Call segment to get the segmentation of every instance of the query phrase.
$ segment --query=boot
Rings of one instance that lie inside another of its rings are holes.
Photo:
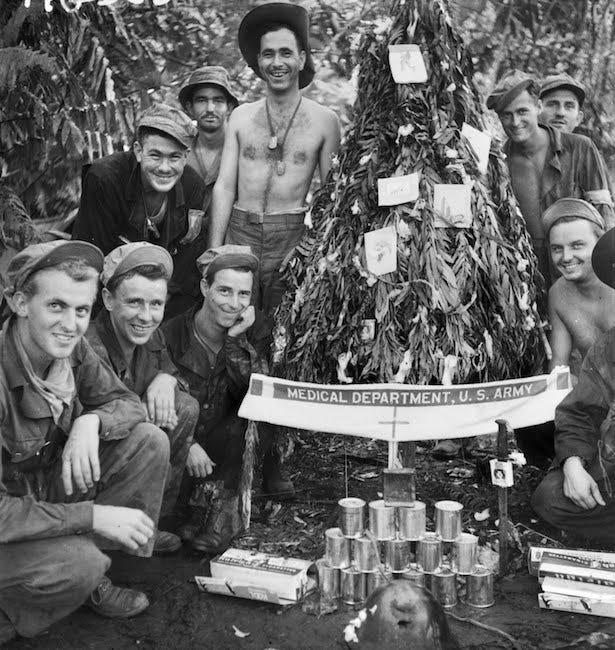
[[[235,491],[223,488],[212,496],[211,505],[204,525],[192,542],[193,549],[206,554],[218,554],[224,552],[229,546],[231,542],[242,530],[242,525],[239,513],[239,500]]]
[[[191,543],[197,535],[198,531],[203,527],[206,520],[207,513],[207,509],[200,507],[191,507],[191,513],[189,519],[177,529],[177,533],[181,540],[185,542]]]

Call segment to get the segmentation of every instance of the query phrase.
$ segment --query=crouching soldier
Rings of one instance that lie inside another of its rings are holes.
[[[168,466],[169,448],[167,437],[155,425],[144,422],[142,405],[84,340],[103,262],[102,252],[90,243],[57,241],[28,247],[14,257],[8,268],[7,300],[13,312],[0,334],[0,441],[2,452],[0,487],[0,644],[17,634],[31,638],[85,603],[104,616],[124,618],[136,615],[149,606],[146,594],[113,586],[105,575],[111,561],[98,548],[121,548],[139,557],[151,555]]]
[[[187,481],[186,493],[190,493],[190,484],[208,478],[202,487],[211,497],[207,512],[200,516],[198,509],[189,525],[183,527],[180,533],[183,539],[191,542],[195,550],[206,553],[217,553],[225,550],[241,529],[238,496],[247,421],[238,417],[237,412],[247,390],[251,372],[267,373],[266,359],[270,340],[271,324],[260,318],[250,303],[254,278],[259,263],[248,246],[224,245],[205,252],[196,262],[202,275],[201,286],[203,301],[201,308],[194,308],[164,323],[163,327],[172,359],[200,406],[200,416],[187,464],[187,472],[192,481]],[[261,434],[261,447],[266,445]]]
[[[141,398],[147,419],[167,432],[170,440],[170,472],[160,514],[162,527],[171,520],[199,412],[198,402],[189,394],[178,389],[178,373],[168,354],[165,339],[159,327],[164,315],[169,281],[173,273],[172,257],[164,248],[145,242],[134,242],[116,248],[105,257],[101,279],[103,286],[102,295],[104,307],[85,333],[91,346],[110,365],[126,386]],[[176,552],[181,546],[181,540],[176,534],[163,530],[157,530],[153,553],[162,554]]]

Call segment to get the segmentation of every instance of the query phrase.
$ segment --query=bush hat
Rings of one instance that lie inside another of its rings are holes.
[[[170,136],[176,140],[185,148],[190,148],[194,138],[197,134],[197,130],[192,120],[181,110],[169,105],[162,103],[157,103],[146,109],[139,119],[137,126],[154,128]]]
[[[93,268],[98,272],[102,270],[104,257],[102,251],[94,245],[87,242],[76,240],[67,241],[62,239],[28,246],[22,251],[16,254],[10,262],[7,269],[8,286],[5,292],[11,295],[22,288],[29,277],[35,272],[56,266],[72,258],[83,259],[87,265]]]
[[[194,71],[190,76],[187,83],[180,89],[178,99],[185,111],[187,103],[191,101],[192,93],[197,86],[204,85],[213,85],[222,88],[225,92],[230,103],[235,107],[240,103],[231,88],[228,72],[222,66],[204,66]]]
[[[497,113],[501,113],[509,104],[525,90],[531,90],[536,84],[535,80],[530,76],[523,72],[518,70],[514,70],[500,80],[487,99],[486,104],[487,108],[493,110]]]
[[[569,75],[565,73],[547,76],[542,82],[539,93],[539,98],[541,99],[550,92],[560,88],[572,91],[576,96],[579,103],[579,107],[582,107],[586,96],[586,92],[584,86]]]
[[[597,277],[604,283],[615,289],[615,227],[605,233],[598,241],[595,246],[592,255],[592,267]]]
[[[101,281],[105,288],[112,278],[125,274],[138,267],[146,265],[155,265],[160,267],[164,270],[167,281],[171,278],[173,271],[173,262],[170,253],[162,247],[143,241],[138,241],[119,246],[109,253],[104,259],[103,269],[101,275]]]
[[[218,247],[209,249],[202,254],[196,261],[197,266],[202,276],[209,279],[219,271],[228,268],[248,268],[253,272],[257,272],[259,264],[258,259],[252,252],[250,247],[240,245],[226,244]]]
[[[594,206],[585,200],[576,198],[563,198],[558,200],[546,209],[542,216],[545,232],[549,232],[553,225],[562,217],[573,217],[587,220],[605,230],[605,222],[602,216]]]
[[[306,55],[305,67],[299,74],[299,88],[303,88],[309,85],[314,77],[315,71],[309,45],[309,17],[307,12],[303,7],[286,2],[271,2],[254,7],[242,20],[238,32],[238,40],[241,53],[251,69],[262,79],[262,75],[258,63],[258,55],[260,51],[260,45],[261,29],[268,24],[280,24],[285,25],[295,33]]]

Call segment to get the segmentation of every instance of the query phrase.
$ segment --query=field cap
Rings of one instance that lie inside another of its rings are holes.
[[[197,133],[197,130],[191,119],[182,111],[169,105],[163,103],[159,103],[151,106],[145,110],[138,122],[138,127],[150,127],[158,130],[170,136],[179,142],[184,148],[189,148],[192,144],[193,140]]]
[[[208,249],[197,259],[196,263],[201,275],[209,279],[213,277],[218,271],[229,268],[248,268],[253,272],[257,272],[259,264],[258,259],[252,252],[249,246],[226,244],[215,248]]]
[[[597,277],[604,283],[615,289],[615,227],[605,233],[598,241],[595,246],[592,255],[592,267]]]
[[[232,91],[228,72],[222,66],[204,66],[193,72],[189,78],[187,84],[182,87],[179,92],[179,101],[185,111],[187,103],[191,101],[191,96],[194,89],[198,86],[207,84],[216,86],[222,88],[225,92],[230,103],[235,107],[240,103]]]
[[[304,68],[299,73],[299,88],[303,88],[309,85],[314,77],[315,71],[309,45],[309,17],[307,11],[303,7],[286,2],[273,2],[260,5],[254,8],[243,18],[239,27],[238,36],[239,47],[244,58],[251,69],[261,78],[263,77],[258,64],[258,57],[260,50],[260,41],[263,27],[270,24],[276,24],[285,25],[296,34],[301,48],[305,51],[306,57]]]
[[[140,266],[153,265],[161,267],[164,271],[167,281],[171,278],[173,271],[173,263],[171,255],[166,249],[148,242],[141,241],[130,243],[117,247],[104,258],[104,263],[101,275],[101,281],[105,288],[111,279],[125,274]]]
[[[518,70],[514,70],[500,80],[497,85],[488,97],[486,104],[487,108],[493,110],[497,113],[501,113],[510,103],[524,91],[529,89],[537,83],[530,75]]]
[[[574,198],[563,198],[558,200],[546,209],[542,216],[545,232],[549,232],[553,225],[562,217],[573,217],[587,220],[605,230],[605,223],[603,217],[593,205],[582,199]]]
[[[104,256],[99,248],[90,243],[77,240],[61,240],[30,245],[15,255],[8,265],[7,274],[8,285],[5,293],[11,295],[22,288],[27,279],[35,272],[55,266],[70,259],[80,259],[100,273],[102,269]]]
[[[584,86],[569,75],[565,73],[547,76],[543,81],[540,88],[539,97],[541,99],[550,92],[561,88],[570,90],[577,96],[580,108],[583,105],[586,94]]]

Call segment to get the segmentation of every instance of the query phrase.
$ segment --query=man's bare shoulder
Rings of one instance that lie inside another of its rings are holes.
[[[318,116],[319,119],[333,120],[337,121],[337,115],[333,110],[313,100],[303,96],[303,108],[312,116]]]
[[[231,114],[230,120],[231,120],[237,124],[243,124],[248,120],[252,119],[256,113],[263,109],[265,100],[263,99],[256,101],[242,104],[235,108]]]

